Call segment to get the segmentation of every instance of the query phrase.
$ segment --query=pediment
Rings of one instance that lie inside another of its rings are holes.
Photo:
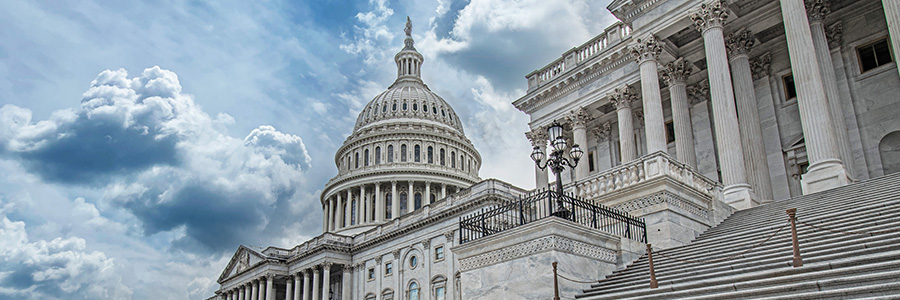
[[[241,245],[236,251],[223,272],[219,277],[218,282],[222,282],[226,279],[234,276],[266,260],[265,257],[259,252],[245,246]]]

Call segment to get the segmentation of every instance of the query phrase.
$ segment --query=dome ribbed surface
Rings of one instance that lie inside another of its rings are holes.
[[[463,129],[455,112],[450,105],[418,80],[398,80],[393,85],[370,101],[358,116],[354,132],[371,124],[398,119],[417,119],[442,124],[463,134]]]

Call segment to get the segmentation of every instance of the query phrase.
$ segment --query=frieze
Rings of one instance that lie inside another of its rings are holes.
[[[708,219],[709,215],[709,210],[703,207],[693,203],[677,195],[671,193],[667,191],[664,191],[628,201],[614,206],[612,208],[627,212],[638,210],[658,204],[665,203],[678,207],[695,215],[703,219]]]
[[[527,256],[547,250],[559,250],[568,252],[611,263],[616,263],[616,252],[612,250],[589,244],[563,237],[557,236],[548,236],[491,251],[460,260],[460,267],[461,271],[466,271],[500,263],[506,261]]]

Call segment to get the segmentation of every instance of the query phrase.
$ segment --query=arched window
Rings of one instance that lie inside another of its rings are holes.
[[[397,104],[395,101],[392,105],[392,111],[396,111],[397,109]]]
[[[392,163],[393,161],[393,145],[389,145],[387,149],[387,161],[388,163]]]
[[[442,116],[446,117],[445,111],[442,109],[441,112]]]
[[[414,198],[414,209],[418,210],[417,209],[421,208],[422,204],[422,194],[420,193],[415,193]]]
[[[409,285],[409,290],[408,292],[409,298],[407,299],[412,300],[418,300],[419,291],[419,287],[417,283],[412,281]]]
[[[878,148],[883,167],[883,171],[885,175],[900,172],[900,151],[897,150],[900,149],[900,131],[894,131],[884,136],[879,143]]]
[[[427,104],[423,104],[423,111],[427,113],[428,109],[427,108]]]
[[[433,114],[437,114],[437,110],[436,107],[433,106],[432,109]]]
[[[430,194],[430,202],[433,203],[435,202],[435,198],[436,198],[435,194]]]
[[[358,168],[359,166],[359,152],[356,152],[355,155],[355,160],[354,158],[355,163],[355,167],[353,168]]]
[[[369,164],[369,151],[370,150],[366,149],[364,151],[364,166],[368,166]]]
[[[405,100],[402,104],[402,110],[405,111],[407,110],[407,103]]]
[[[376,147],[375,152],[375,163],[376,165],[381,163],[381,152],[380,147]]]
[[[383,104],[383,107],[382,112],[386,112],[387,108],[387,105],[385,104]]]
[[[427,162],[430,163],[434,163],[433,156],[433,147],[431,146],[430,145],[427,149]]]
[[[393,300],[393,292],[391,289],[387,289],[383,291],[381,300],[382,299],[385,300]]]
[[[403,192],[400,195],[400,215],[402,215],[408,210],[407,205],[407,193]],[[399,214],[398,216],[394,216],[394,218],[399,217]]]
[[[415,145],[414,150],[414,161],[416,162],[420,162],[420,147],[419,145]]]
[[[413,111],[417,111],[418,109],[418,105],[417,103],[413,103],[412,108],[413,106]]]
[[[441,148],[440,150],[440,154],[439,158],[440,162],[440,165],[443,166],[445,165],[445,149]]]
[[[376,296],[374,294],[370,294],[365,297],[365,300],[376,300]]]
[[[456,162],[455,155],[455,151],[451,151],[451,166],[452,168],[456,168]]]
[[[391,219],[392,217],[392,195],[391,193],[387,193],[385,199],[386,202],[384,216],[385,214],[385,219]]]
[[[434,290],[434,300],[445,300],[446,294],[446,287],[447,279],[441,275],[435,277],[432,281],[431,285]]]
[[[407,160],[407,146],[404,144],[402,144],[401,147],[401,162],[406,162]]]

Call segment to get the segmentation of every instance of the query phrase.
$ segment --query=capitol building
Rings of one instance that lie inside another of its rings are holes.
[[[240,246],[217,280],[220,286],[212,300],[341,300],[551,299],[637,299],[894,299],[900,296],[900,234],[900,173],[900,149],[900,70],[895,63],[900,46],[900,0],[613,0],[607,7],[620,21],[526,76],[527,92],[512,104],[530,117],[530,131],[523,134],[535,148],[531,155],[535,162],[536,190],[522,189],[501,180],[479,178],[482,158],[464,132],[462,121],[453,108],[422,81],[424,59],[414,46],[409,19],[403,48],[395,56],[397,80],[362,109],[351,134],[333,156],[339,173],[325,185],[320,198],[323,217],[322,234],[292,248]]]

